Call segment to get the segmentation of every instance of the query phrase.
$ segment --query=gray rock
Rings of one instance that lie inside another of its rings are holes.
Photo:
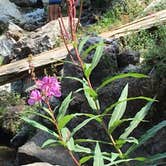
[[[130,72],[139,73],[141,72],[141,68],[143,67],[139,66],[138,66],[130,64],[129,65],[122,69],[121,73],[126,73]]]
[[[8,22],[8,26],[6,32],[7,33],[5,33],[1,36],[0,37],[0,57],[2,60],[1,64],[6,64],[10,62],[12,60],[13,56],[12,53],[13,55],[13,48],[17,41],[22,37],[23,37],[23,32],[24,32],[20,27],[15,24],[11,22]]]
[[[94,87],[96,87],[107,77],[112,75],[118,71],[117,57],[116,56],[119,52],[118,46],[116,41],[112,40],[104,40],[104,47],[103,54],[99,63],[92,73],[91,77],[91,81],[92,81]],[[83,74],[80,68],[76,65],[69,63],[65,63],[64,66],[64,76],[69,76],[81,78],[83,77]],[[65,77],[62,81],[62,87],[63,95],[65,95],[69,93],[70,91],[79,89],[81,86],[81,84],[77,81],[69,79],[65,79]],[[85,50],[91,46],[101,41],[101,38],[99,37],[90,37],[86,43],[83,48],[83,50]],[[90,63],[92,61],[95,50],[93,48],[93,50],[88,53],[88,54],[84,59],[84,60],[86,63]],[[74,56],[74,51],[72,51],[73,57],[77,62],[77,59],[75,55]],[[67,61],[71,61],[70,57],[68,55],[67,57]]]
[[[8,24],[9,24],[7,20],[1,18],[0,21],[0,35],[2,35],[7,29],[8,28]]]
[[[118,64],[118,66],[121,68],[128,66],[130,64],[136,65],[136,64],[140,62],[140,53],[137,51],[130,50],[126,50],[122,52],[117,56]]]
[[[22,166],[61,166],[59,165],[54,165],[44,162],[36,162],[31,164],[21,165]]]
[[[4,18],[8,20],[12,20],[12,19],[21,21],[22,20],[22,16],[17,6],[13,3],[12,3],[8,0],[1,0],[0,3],[0,14],[1,12],[0,18],[1,18],[5,19]]]
[[[17,42],[14,46],[13,50],[13,54],[18,58],[16,59],[21,59],[26,57],[30,54],[34,55],[51,49],[55,47],[56,41],[61,34],[61,33],[58,20],[54,20],[39,28],[34,32],[29,33],[21,38]],[[69,30],[68,18],[66,17],[63,18],[65,26]],[[77,22],[77,19],[76,20]]]
[[[74,166],[76,166],[75,165],[72,160],[67,151],[67,150],[60,146],[57,146],[49,148],[41,149],[41,145],[49,138],[53,138],[45,132],[39,131],[32,139],[18,149],[17,160],[17,161],[19,165],[28,164],[35,162],[47,162],[51,164],[58,164],[62,166],[68,166],[66,165]]]

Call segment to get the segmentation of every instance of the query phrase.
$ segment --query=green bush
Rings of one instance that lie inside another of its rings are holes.
[[[150,70],[154,67],[156,71],[158,76],[162,77],[166,77],[166,43],[166,27],[164,24],[163,26],[149,30],[145,30],[138,33],[136,33],[126,37],[125,39],[127,47],[141,52],[141,55],[144,60],[145,68],[145,70],[149,71]]]

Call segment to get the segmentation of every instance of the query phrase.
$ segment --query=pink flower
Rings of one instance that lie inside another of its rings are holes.
[[[57,82],[59,81],[54,77],[45,76],[42,80],[38,80],[36,83],[38,89],[40,89],[43,95],[47,97],[56,96],[54,97],[59,97],[61,96],[60,83],[61,82]]]
[[[62,96],[61,95],[61,89],[60,82],[58,82],[57,78],[48,76],[44,76],[42,80],[37,80],[36,83],[36,88],[39,90],[33,90],[31,93],[30,97],[28,101],[28,104],[31,105],[35,104],[37,102],[42,101],[40,100],[46,101],[44,100],[48,99],[53,96],[58,97]]]
[[[42,97],[39,90],[33,90],[30,95],[30,99],[29,97],[28,102],[29,105],[33,105],[37,102],[40,102],[42,99]]]

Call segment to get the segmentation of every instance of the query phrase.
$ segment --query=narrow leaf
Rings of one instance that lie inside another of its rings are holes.
[[[71,121],[69,120],[71,120],[77,116],[83,116],[90,117],[90,118],[95,116],[92,114],[78,113],[74,113],[76,114],[70,114],[65,116],[58,121],[58,126],[60,130],[64,127],[67,126],[65,125]],[[95,120],[100,123],[101,121],[102,120],[98,117],[97,116]]]
[[[95,149],[94,155],[94,159],[93,166],[104,166],[104,161],[101,151],[99,144],[100,143],[97,143]]]
[[[52,119],[49,117],[40,113],[33,111],[34,112],[30,111],[26,111],[26,113],[32,113],[41,117],[48,120],[53,123],[54,123]]]
[[[90,45],[82,54],[82,59],[84,60],[88,55],[88,53],[91,53],[89,52],[97,48],[97,47],[101,44],[97,43],[93,45]],[[103,47],[103,44],[102,45]]]
[[[110,161],[111,163],[116,160],[119,156],[119,154],[117,153],[113,153],[112,151],[111,155],[107,155],[109,154],[107,153],[103,156],[104,160]]]
[[[59,119],[58,124],[58,126],[60,130],[64,127],[65,127],[68,122],[70,122],[70,120],[71,120],[75,117],[74,114],[69,114],[71,115],[67,115]]]
[[[58,143],[58,141],[54,139],[50,139],[46,140],[42,145],[42,149],[43,148],[50,146],[50,145]]]
[[[53,131],[49,129],[45,126],[33,120],[29,119],[25,117],[20,118],[22,119],[29,124],[34,127],[44,131],[56,137],[57,138],[59,138],[58,134]]]
[[[162,153],[156,154],[152,156],[145,159],[144,163],[149,164],[153,164],[157,161],[163,159],[165,159],[166,157],[166,152],[164,153]]]
[[[85,45],[89,38],[89,36],[87,36],[83,38],[79,44],[79,48],[78,49],[80,55],[82,50],[83,52],[83,46]]]
[[[83,83],[83,80],[76,77],[67,76],[62,78],[74,80],[79,82],[82,83]]]
[[[115,121],[113,125],[109,128],[109,133],[111,133],[120,125],[125,122],[133,120],[131,119],[133,118],[129,118],[127,119],[123,119]]]
[[[71,136],[72,136],[83,127],[91,121],[93,120],[97,120],[99,116],[100,117],[102,115],[97,115],[95,116],[94,116],[85,120],[73,129],[72,134],[71,132]]]
[[[72,101],[71,96],[72,98],[72,92],[70,92],[68,96],[64,99],[59,109],[58,120],[58,121],[65,116],[67,110],[71,101]]]
[[[150,129],[143,135],[142,135],[140,139],[138,139],[139,144],[135,144],[133,145],[127,150],[126,155],[128,155],[132,152],[134,151],[148,140],[154,136],[158,131],[164,127],[166,127],[166,120],[165,120],[161,122]]]
[[[84,63],[84,66],[83,71],[86,78],[89,78],[92,70],[91,68],[91,64],[89,63]]]
[[[76,143],[74,151],[77,152],[81,153],[85,153],[90,154],[91,153],[91,149],[86,147],[81,146],[77,144]]]
[[[125,163],[123,162],[128,163],[129,161],[136,160],[134,159],[121,159],[123,160],[119,160],[111,162],[110,163],[105,165],[106,166],[110,166],[122,163]]]
[[[102,40],[97,47],[94,55],[92,61],[92,65],[91,66],[92,70],[97,66],[102,56],[103,50],[103,45],[104,47],[103,42]]]
[[[145,117],[147,114],[149,110],[150,109],[153,102],[149,102],[138,112],[130,123],[129,127],[126,128],[124,133],[120,136],[120,139],[126,139],[131,133],[139,124]]]
[[[86,80],[83,84],[84,93],[86,98],[88,102],[90,107],[94,110],[95,110],[95,111],[100,109],[99,102],[96,98],[97,97],[93,95],[93,94],[97,94],[95,92],[92,94],[93,88],[92,90],[89,86],[88,87]]]
[[[103,114],[106,114],[113,109],[116,105],[125,101],[139,100],[153,101],[158,101],[152,98],[141,96],[137,96],[139,97],[132,97],[128,98],[125,100],[118,101],[113,104],[112,104],[106,108]]]
[[[98,143],[96,142],[104,144],[112,145],[112,143],[104,141],[91,139],[75,139],[75,142],[81,143],[85,143],[89,142]]]
[[[92,156],[85,156],[81,158],[79,162],[81,163],[79,164],[83,164],[92,158],[94,157]]]
[[[111,130],[111,128],[114,124],[115,122],[120,120],[124,113],[126,109],[127,103],[127,101],[122,102],[124,103],[120,103],[115,107],[110,120],[108,126],[108,130]],[[128,95],[128,83],[123,90],[120,97],[118,101],[126,100]]]
[[[107,79],[103,82],[102,83],[96,90],[98,91],[100,89],[104,87],[114,81],[118,79],[129,77],[140,78],[147,78],[149,77],[143,74],[135,73],[127,73],[125,74],[120,74],[113,77]]]

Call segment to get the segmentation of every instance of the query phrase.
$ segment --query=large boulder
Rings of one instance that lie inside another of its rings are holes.
[[[12,59],[13,48],[17,41],[22,37],[23,37],[24,33],[23,29],[22,29],[18,26],[15,24],[11,22],[8,22],[7,26],[6,24],[6,30],[5,30],[6,32],[1,36],[0,37],[0,49],[1,47],[0,54],[1,63],[0,65],[9,63]]]
[[[30,32],[26,35],[19,39],[15,44],[13,48],[13,54],[14,58],[16,56],[17,58],[15,59],[21,59],[26,57],[30,54],[35,55],[48,50],[52,49],[57,46],[56,45],[57,40],[59,40],[59,38],[57,38],[61,35],[61,31],[60,29],[58,20],[55,20],[48,23],[40,28],[36,29],[35,32]],[[63,17],[65,28],[66,26],[68,31],[69,29],[68,17]],[[76,20],[77,22],[77,19]]]
[[[15,159],[19,162],[17,164],[19,165],[28,164],[36,162],[49,162],[47,163],[63,166],[67,166],[67,165],[71,166],[75,166],[75,165],[72,159],[69,155],[67,151],[67,150],[60,146],[54,146],[56,147],[42,149],[41,147],[44,141],[45,141],[49,138],[53,138],[50,135],[44,132],[40,131],[38,131],[36,135],[29,141],[18,149],[17,159]]]
[[[97,88],[106,77],[110,77],[118,73],[131,72],[138,72],[143,73],[144,66],[135,66],[139,61],[139,54],[131,50],[121,53],[116,49],[107,49],[110,48],[115,48],[115,41],[109,42],[104,41],[105,45],[103,54],[100,62],[95,69],[91,77],[92,87]],[[100,111],[102,112],[110,105],[117,101],[123,89],[128,82],[129,85],[129,97],[144,96],[149,97],[153,97],[157,94],[159,100],[163,101],[163,97],[165,89],[162,83],[162,87],[158,84],[158,80],[154,76],[155,74],[151,75],[150,74],[150,78],[142,79],[130,78],[120,79],[110,84],[103,88],[98,91],[98,95],[101,108]],[[65,76],[70,76],[74,77],[83,78],[83,74],[78,66],[70,63],[64,63],[64,77],[62,80],[62,93],[64,98],[71,91],[75,91],[78,89],[82,88],[81,83],[72,79],[66,79]],[[144,124],[140,126],[132,136],[138,138],[147,130],[154,125],[160,122],[165,119],[165,102],[160,103],[155,103],[152,109],[146,118],[149,122],[147,126]],[[107,135],[103,129],[100,125],[93,121],[89,123],[84,127],[79,130],[76,134],[76,138],[88,138],[98,140],[108,141],[109,139]],[[76,95],[70,104],[69,113],[76,113],[78,112],[91,113],[91,109],[82,91],[73,95]],[[148,102],[141,100],[133,101],[128,103],[125,115],[123,116],[126,118],[131,118]],[[135,155],[140,155],[141,152],[149,156],[159,152],[164,152],[166,148],[157,149],[157,141],[154,148],[149,148],[149,144],[144,143],[144,148],[137,152]],[[75,117],[69,125],[69,128],[72,129],[82,122],[86,118],[79,117]],[[94,51],[94,50],[93,49],[83,61],[91,63]],[[126,126],[121,125],[121,128],[116,131],[116,133],[113,133],[114,137],[118,137],[124,130]],[[94,41],[94,37],[88,40],[95,42],[86,41],[85,47],[91,43],[90,46],[93,43],[99,42],[99,40]],[[163,135],[158,136],[154,138],[157,139],[162,140],[161,145],[164,145],[164,140]],[[102,145],[102,149],[105,151],[111,151],[110,147]],[[95,145],[92,143],[84,144],[89,146],[93,149]],[[105,118],[104,117],[106,125],[108,123],[109,117]],[[72,52],[74,59],[77,60],[73,52]],[[161,107],[160,112],[156,111]],[[158,90],[161,88],[163,90]]]
[[[104,45],[103,54],[99,63],[92,73],[91,78],[92,82],[94,87],[98,86],[102,81],[106,77],[110,76],[117,72],[118,72],[117,54],[119,54],[119,49],[118,44],[116,40],[104,40]],[[76,65],[72,63],[65,62],[64,65],[64,76],[68,76],[82,78],[83,76],[83,74],[80,68]],[[71,90],[72,91],[79,89],[81,85],[80,84],[78,81],[67,79],[64,78],[62,81],[62,88],[63,94],[64,96],[68,94]],[[86,43],[83,48],[83,50],[84,52],[87,48],[92,46],[98,43],[102,40],[102,38],[95,36],[91,36]],[[89,52],[87,56],[84,58],[84,62],[89,63],[91,62],[95,51],[95,49],[93,49],[93,50]],[[74,53],[74,51],[72,51],[72,54],[75,61],[77,62],[77,59]],[[70,56],[67,56],[67,60],[65,61],[71,61]],[[102,70],[102,75],[101,73]]]
[[[0,14],[1,12],[0,18],[6,19],[10,20],[9,19],[19,20],[18,21],[22,20],[22,16],[17,6],[13,3],[12,3],[8,0],[4,0],[0,1]]]

